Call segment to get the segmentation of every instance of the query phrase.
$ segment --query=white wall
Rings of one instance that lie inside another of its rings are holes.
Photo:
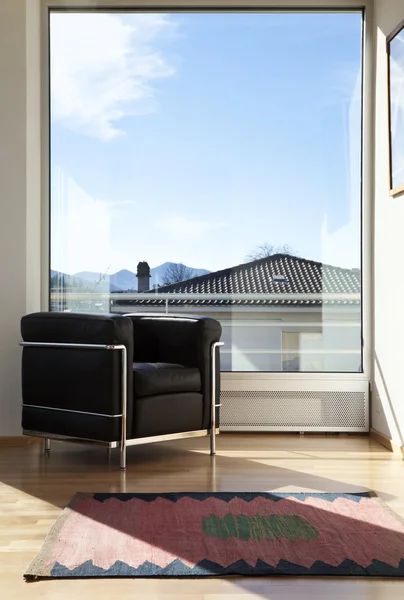
[[[403,273],[404,249],[403,245],[404,233],[404,197],[389,198],[388,108],[387,93],[387,83],[386,37],[404,18],[404,0],[376,0],[375,8],[376,70],[375,163],[374,243],[374,337],[375,343],[373,388],[372,399],[372,427],[401,445],[404,445],[404,349],[402,341],[404,337],[404,278]]]
[[[0,436],[19,435],[21,414],[19,326],[21,317],[28,310],[39,309],[39,217],[38,213],[39,195],[35,182],[39,183],[39,173],[35,166],[38,160],[38,132],[39,122],[35,118],[35,105],[38,106],[38,97],[34,98],[36,86],[31,88],[31,95],[27,101],[26,58],[26,38],[31,43],[31,32],[26,32],[26,0],[0,0],[0,257]],[[28,0],[34,8],[35,1]]]

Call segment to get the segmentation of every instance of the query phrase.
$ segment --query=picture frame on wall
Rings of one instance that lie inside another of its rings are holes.
[[[394,196],[398,194],[404,194],[404,22],[403,20],[387,38],[388,78],[389,131],[390,192],[390,196]]]

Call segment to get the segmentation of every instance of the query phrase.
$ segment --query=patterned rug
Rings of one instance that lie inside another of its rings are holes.
[[[107,493],[77,494],[52,528],[40,552],[25,573],[25,579],[79,577],[177,577],[235,575],[305,575],[404,576],[404,521],[396,515],[372,492],[347,494],[341,493],[222,493],[111,494]]]

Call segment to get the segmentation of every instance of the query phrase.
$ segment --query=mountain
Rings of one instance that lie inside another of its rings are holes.
[[[98,272],[90,272],[84,271],[80,272],[68,277],[84,282],[86,286],[91,288],[91,289],[95,288],[94,292],[95,291],[101,292],[108,291],[119,291],[122,289],[111,281],[111,276],[107,275],[102,279],[103,274]]]
[[[50,275],[52,279],[57,276],[56,280],[54,283],[55,287],[61,284],[61,279],[65,285],[73,286],[79,293],[81,289],[86,292],[94,290],[99,292],[120,291],[120,288],[110,283],[108,279],[108,276],[96,285],[100,278],[100,273],[83,272],[71,275],[55,270],[51,270]]]
[[[124,269],[110,276],[110,284],[116,287],[117,289],[122,290],[137,289],[137,278],[136,274],[128,270]]]
[[[111,275],[107,275],[103,281],[97,287],[97,291],[104,291],[109,280],[110,291],[118,291],[137,290],[137,277],[135,273],[129,270],[123,269]],[[166,262],[156,267],[150,269],[150,290],[157,284],[162,284],[165,273],[169,267],[179,263]],[[94,285],[100,279],[100,273],[83,271],[67,277],[75,278],[79,280],[85,281],[87,285],[90,284]],[[209,270],[189,267],[193,272],[193,276],[198,276],[210,273]]]
[[[150,286],[151,290],[156,284],[162,284],[164,276],[167,270],[171,266],[179,263],[167,262],[164,263],[151,269],[151,273]],[[189,267],[193,272],[193,277],[207,274],[211,271],[205,269],[201,269]]]

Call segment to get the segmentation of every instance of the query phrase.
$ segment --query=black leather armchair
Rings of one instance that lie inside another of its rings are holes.
[[[24,435],[45,437],[45,450],[49,452],[51,439],[101,444],[109,448],[119,447],[121,452],[121,469],[126,469],[126,446],[174,438],[211,434],[211,454],[215,454],[215,436],[219,423],[221,325],[217,320],[205,316],[153,313],[136,313],[127,315],[67,313],[32,313],[21,319],[22,347],[22,426]]]

